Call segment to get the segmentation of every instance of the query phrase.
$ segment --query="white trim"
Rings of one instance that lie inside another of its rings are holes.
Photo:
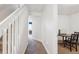
[[[43,41],[41,41],[48,55],[49,54],[50,54],[49,50],[47,49]]]
[[[19,8],[17,9],[11,14],[2,21],[1,20],[0,25],[4,23],[6,20],[7,22],[7,18],[8,19],[13,16],[13,15],[19,11]]]
[[[36,40],[41,42],[45,49],[48,55],[49,53],[50,55],[50,53],[46,47],[44,43],[41,39],[39,40],[38,38],[38,40],[34,38],[33,40]]]

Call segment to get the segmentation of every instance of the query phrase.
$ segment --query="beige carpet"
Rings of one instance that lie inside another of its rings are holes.
[[[34,40],[29,40],[27,50],[26,48],[25,54],[47,54],[47,53],[43,45],[40,41]]]

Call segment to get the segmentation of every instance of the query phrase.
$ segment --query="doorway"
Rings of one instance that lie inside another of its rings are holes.
[[[28,21],[28,38],[31,39],[32,39],[32,20],[31,16],[29,16]]]

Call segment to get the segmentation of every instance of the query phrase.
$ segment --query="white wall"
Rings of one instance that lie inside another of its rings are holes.
[[[78,13],[71,15],[71,21],[70,19],[71,27],[71,32],[73,32],[78,31],[79,33],[79,13]]]
[[[62,30],[61,31],[61,32],[66,33],[70,33],[70,34],[75,32],[79,32],[79,13],[74,13],[76,14],[66,15],[59,15],[58,18],[58,29]],[[58,37],[58,40],[61,40],[63,38]]]
[[[62,30],[61,31],[61,32],[66,33],[72,33],[76,31],[78,31],[79,33],[79,13],[75,13],[77,14],[65,15],[58,15],[58,29]]]
[[[61,31],[61,33],[69,33],[70,29],[70,16],[68,15],[58,15],[58,29],[62,30]]]
[[[71,29],[70,27],[71,32],[70,30],[71,33],[75,32],[79,32],[79,13],[78,13],[71,15],[70,24]],[[78,41],[79,43],[79,40]]]
[[[40,41],[41,39],[41,17],[39,16],[32,16],[32,35],[33,39]]]
[[[62,33],[70,33],[70,34],[75,32],[79,32],[79,13],[74,13],[76,14],[66,15],[59,15],[58,18],[58,29],[60,29]],[[60,37],[58,37],[58,40],[62,40],[62,38]]]
[[[71,15],[58,15],[58,31],[60,28],[62,34],[63,33],[67,33],[67,34],[71,33],[71,29],[70,31],[71,27],[71,23],[70,25],[71,21],[70,23],[71,19]],[[60,36],[58,36],[58,40],[62,40],[62,37]]]
[[[30,15],[32,20],[32,39],[36,40],[41,41],[41,12],[39,12],[35,11],[37,12],[33,11],[29,13],[31,14]]]
[[[17,49],[17,53],[24,53],[27,47],[28,41],[28,11],[27,7],[22,8],[23,11],[21,13],[19,17],[19,42],[16,42],[20,45],[19,46]]]
[[[58,47],[57,49],[58,45],[57,47],[57,5],[46,5],[43,11],[42,19],[41,28],[42,28],[41,31],[41,39],[43,40],[41,40],[48,53],[57,53],[58,49],[57,51]]]

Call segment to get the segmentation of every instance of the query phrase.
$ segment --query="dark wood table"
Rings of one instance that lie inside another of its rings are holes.
[[[64,44],[64,40],[68,37],[71,37],[71,34],[63,34],[61,35],[62,39],[62,43]]]

